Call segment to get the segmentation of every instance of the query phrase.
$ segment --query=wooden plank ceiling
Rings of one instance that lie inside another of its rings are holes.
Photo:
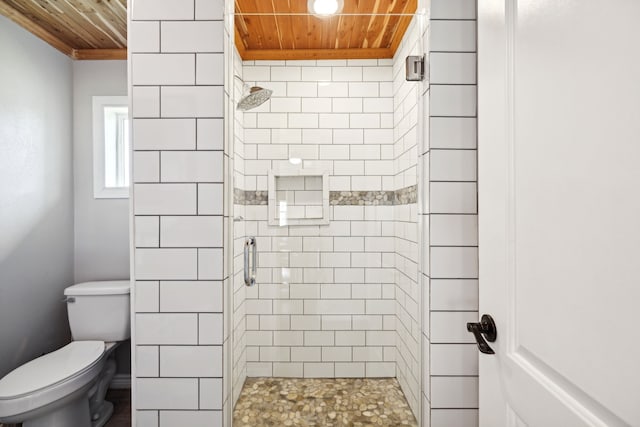
[[[344,0],[344,7],[341,14],[328,17],[317,17],[309,14],[307,8],[307,0],[235,0],[235,24],[236,28],[235,43],[243,60],[321,59],[392,58],[404,35],[417,8],[417,0]]]
[[[0,0],[0,13],[12,20],[67,55],[75,59],[126,59],[127,33],[127,21],[126,0]]]

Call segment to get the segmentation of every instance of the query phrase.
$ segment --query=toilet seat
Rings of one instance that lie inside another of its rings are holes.
[[[0,399],[14,398],[46,388],[80,373],[91,366],[101,358],[105,350],[105,344],[101,341],[75,341],[53,352],[39,357],[15,369],[0,380]]]
[[[9,422],[13,417],[36,410],[41,410],[48,405],[67,396],[71,398],[76,392],[81,391],[91,385],[104,365],[105,343],[101,341],[74,341],[62,348],[33,360],[17,368],[0,380],[0,422]]]

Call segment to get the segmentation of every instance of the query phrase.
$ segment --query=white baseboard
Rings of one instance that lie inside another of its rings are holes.
[[[110,386],[111,389],[130,389],[131,387],[131,379],[130,374],[116,374],[112,380]]]

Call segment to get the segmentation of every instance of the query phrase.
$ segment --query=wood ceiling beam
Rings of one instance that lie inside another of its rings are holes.
[[[45,42],[66,55],[73,57],[74,49],[58,38],[35,23],[15,9],[4,2],[5,1],[0,0],[0,13]]]
[[[394,51],[389,48],[374,48],[366,49],[354,48],[352,49],[251,49],[247,49],[239,52],[243,60],[282,60],[335,59],[370,59],[393,58]]]
[[[127,48],[121,49],[77,49],[73,51],[72,55],[70,55],[73,59],[80,60],[127,60]]]

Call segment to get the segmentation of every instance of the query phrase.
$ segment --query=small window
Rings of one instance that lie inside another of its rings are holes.
[[[129,198],[130,167],[129,154],[130,149],[129,134],[128,101],[127,96],[94,96],[93,101],[93,128],[94,170],[94,198]]]

